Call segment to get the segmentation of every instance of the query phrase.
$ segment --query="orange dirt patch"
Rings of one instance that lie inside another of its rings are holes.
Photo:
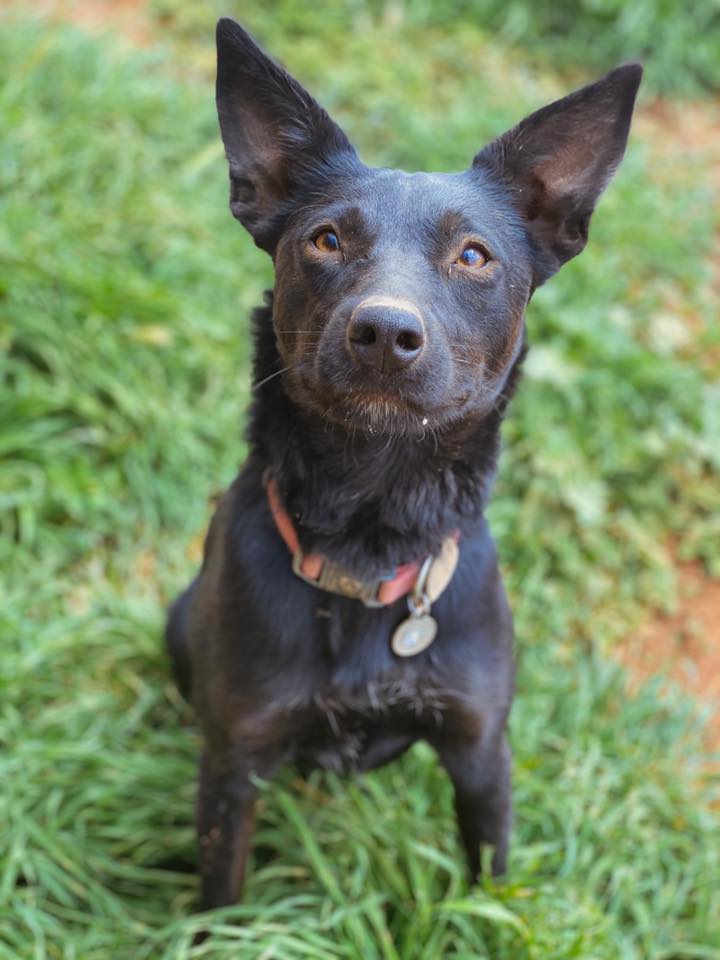
[[[123,35],[131,42],[138,45],[148,45],[152,40],[152,32],[153,26],[147,12],[148,0],[36,0],[34,7],[35,12],[54,20],[73,23],[92,31],[112,31]]]
[[[714,99],[705,101],[657,99],[639,107],[633,121],[635,128],[652,152],[669,160],[680,160],[686,165],[694,160],[710,162],[709,174],[711,186],[720,188],[720,100]]]
[[[709,727],[709,741],[716,747],[720,747],[720,581],[707,576],[699,563],[688,563],[679,565],[678,572],[679,584],[677,609],[671,614],[659,614],[644,624],[619,652],[619,659],[629,671],[635,685],[658,675],[664,675],[698,697],[704,703],[716,706]]]

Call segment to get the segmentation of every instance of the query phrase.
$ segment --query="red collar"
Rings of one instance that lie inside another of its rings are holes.
[[[378,607],[388,605],[411,592],[415,585],[423,563],[415,562],[402,565],[396,568],[393,576],[369,581],[358,580],[342,568],[316,553],[304,554],[290,516],[282,504],[276,482],[272,476],[267,476],[265,482],[269,506],[278,531],[292,555],[292,567],[295,574],[317,588],[361,600],[367,607]],[[457,559],[457,544],[460,534],[456,531],[445,540],[443,552],[454,549],[454,559],[438,578],[438,583],[431,600],[436,599],[452,577]]]

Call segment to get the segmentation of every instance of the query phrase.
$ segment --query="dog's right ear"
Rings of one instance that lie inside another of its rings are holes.
[[[473,168],[488,170],[508,186],[536,248],[535,285],[542,283],[564,263],[581,252],[587,242],[590,219],[597,201],[622,159],[626,144],[635,100],[642,74],[641,64],[633,63],[618,67],[599,80],[533,113],[514,128],[490,144],[475,157]]]
[[[231,193],[230,206],[233,214],[248,230],[258,245],[272,254],[293,193],[301,186],[319,177],[339,162],[358,161],[354,150],[344,133],[298,82],[260,48],[245,30],[228,17],[217,23],[217,73],[216,98],[219,121],[230,170]]]

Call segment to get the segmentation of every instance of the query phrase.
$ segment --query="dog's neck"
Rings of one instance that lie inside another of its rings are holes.
[[[305,550],[320,553],[364,578],[436,552],[452,530],[468,533],[479,522],[488,499],[496,465],[501,421],[519,373],[522,354],[510,371],[497,406],[482,420],[462,421],[442,430],[429,432],[423,437],[392,437],[371,435],[360,431],[351,432],[295,405],[286,393],[281,376],[270,378],[257,390],[250,412],[249,437],[253,456],[261,470],[270,469]],[[259,383],[281,367],[271,320],[271,297],[266,306],[255,311],[253,318],[255,341],[253,382]]]

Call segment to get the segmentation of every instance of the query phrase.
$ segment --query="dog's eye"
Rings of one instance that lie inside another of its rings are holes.
[[[319,232],[314,238],[313,242],[316,247],[323,252],[328,253],[333,253],[338,251],[340,246],[338,238],[334,231],[326,229]]]
[[[477,244],[471,243],[466,246],[455,262],[461,266],[475,269],[484,267],[490,259],[486,252]]]

